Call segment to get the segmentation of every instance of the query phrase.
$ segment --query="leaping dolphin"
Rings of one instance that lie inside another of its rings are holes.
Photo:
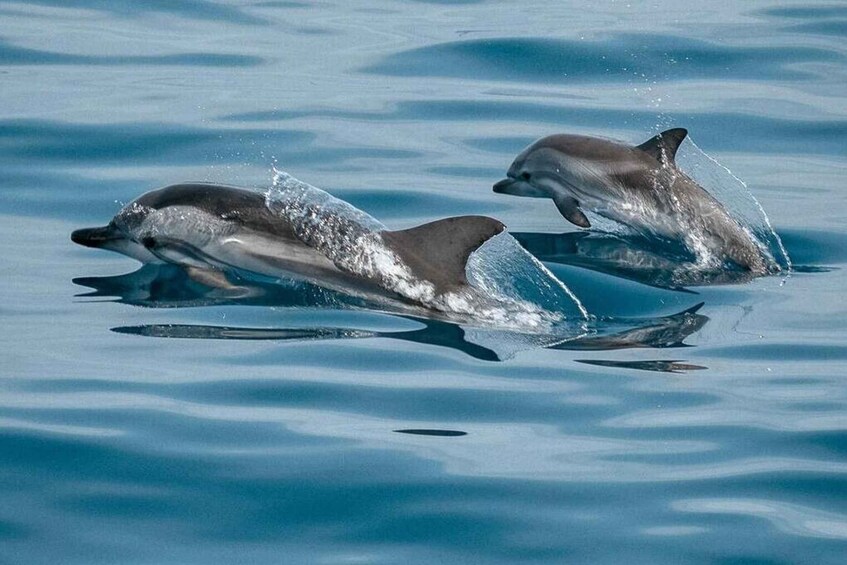
[[[116,251],[145,263],[172,263],[185,267],[191,277],[210,286],[223,287],[230,285],[225,273],[233,269],[274,277],[289,276],[305,279],[330,289],[374,294],[432,308],[437,307],[441,298],[470,288],[464,271],[470,254],[485,242],[505,229],[503,223],[489,217],[469,216],[447,218],[404,230],[391,231],[367,225],[369,216],[313,187],[305,186],[331,201],[332,207],[311,205],[302,193],[282,211],[273,209],[264,194],[234,187],[199,183],[173,185],[146,193],[121,209],[107,226],[75,230],[70,239],[85,246]]]
[[[662,132],[636,147],[596,137],[561,134],[545,137],[533,143],[519,154],[509,168],[507,178],[496,183],[493,188],[494,192],[520,196],[552,199],[560,212],[568,221],[586,229],[592,225],[584,211],[589,211],[626,225],[647,236],[658,236],[684,242],[692,249],[705,249],[721,258],[727,258],[742,268],[758,275],[778,270],[775,263],[753,237],[724,207],[721,203],[678,168],[675,162],[677,149],[688,133],[685,129],[677,128]]]

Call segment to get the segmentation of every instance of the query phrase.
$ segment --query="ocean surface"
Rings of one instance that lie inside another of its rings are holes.
[[[397,1],[15,0],[0,3],[0,560],[1,564],[408,563],[774,564],[847,562],[847,44],[847,5],[834,2],[614,2]],[[122,205],[149,189],[190,180],[268,188],[275,167],[342,198],[396,230],[451,215],[482,214],[497,217],[569,287],[595,319],[617,320],[618,329],[554,345],[446,322],[322,304],[310,290],[269,283],[259,299],[223,299],[174,268],[144,267],[123,256],[76,246],[69,239],[72,229],[105,224]],[[517,198],[491,192],[517,153],[538,136],[562,132],[605,136],[636,144],[668,127],[686,127],[697,147],[745,181],[789,251],[794,272],[744,283],[673,288],[602,269],[574,255],[580,239],[549,200]]]

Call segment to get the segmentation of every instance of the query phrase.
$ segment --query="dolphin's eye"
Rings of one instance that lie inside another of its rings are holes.
[[[529,181],[531,177],[531,174],[528,172],[523,172],[520,176],[521,180],[525,181]]]

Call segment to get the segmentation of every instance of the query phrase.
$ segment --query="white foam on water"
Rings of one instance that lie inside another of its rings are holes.
[[[299,239],[322,253],[341,269],[371,280],[378,280],[390,290],[407,298],[426,305],[435,299],[435,287],[428,282],[416,278],[402,261],[384,244],[380,232],[386,229],[384,225],[366,213],[322,190],[300,181],[287,173],[274,169],[273,185],[266,193],[266,204],[271,211],[285,218],[290,224]]]
[[[679,167],[723,205],[732,217],[740,224],[742,228],[762,250],[764,255],[773,261],[782,271],[791,272],[791,260],[781,239],[774,229],[769,218],[761,205],[751,192],[747,184],[735,175],[726,167],[702,150],[691,138],[687,137],[681,145],[675,159]]]

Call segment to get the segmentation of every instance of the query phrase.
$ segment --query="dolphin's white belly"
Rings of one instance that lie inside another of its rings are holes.
[[[281,276],[283,270],[295,274],[309,275],[313,273],[338,272],[334,264],[324,255],[295,238],[243,228],[223,218],[191,206],[172,206],[150,213],[135,236],[140,241],[152,237],[157,243],[156,255],[173,263],[195,267],[234,268],[269,276]]]
[[[267,276],[286,276],[297,275],[305,277],[337,278],[349,276],[340,270],[323,254],[297,240],[288,240],[248,231],[240,231],[204,246],[203,252],[216,261],[221,266],[227,266]]]

